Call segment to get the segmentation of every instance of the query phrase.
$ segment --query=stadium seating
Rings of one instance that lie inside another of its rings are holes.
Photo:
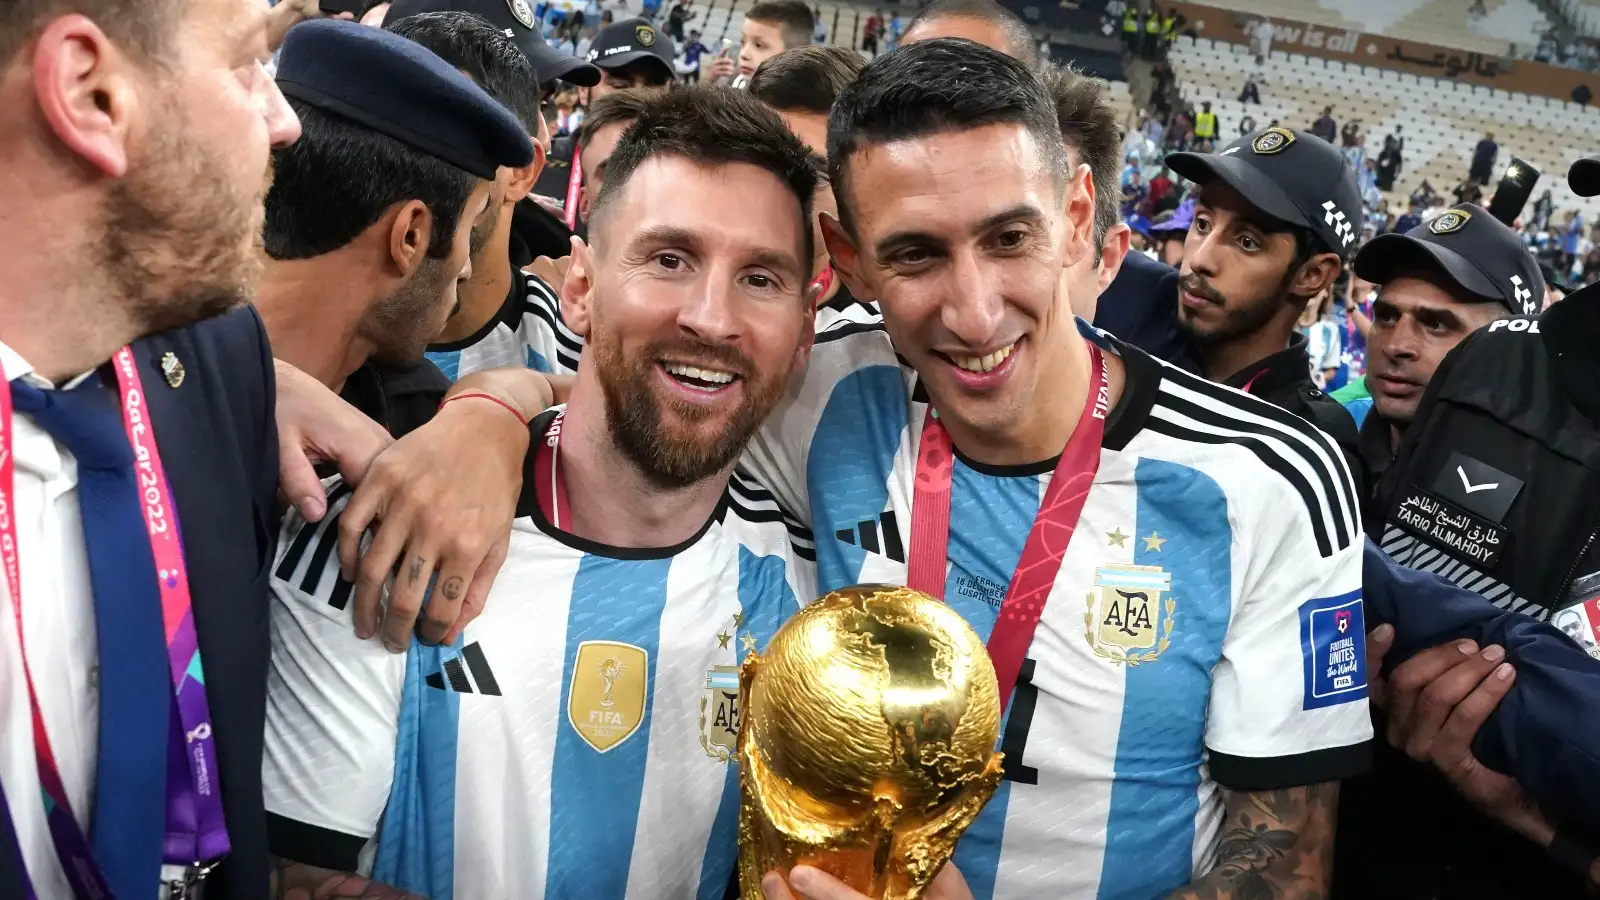
[[[1239,103],[1237,99],[1247,75],[1258,70],[1244,46],[1184,37],[1175,43],[1171,59],[1187,100],[1195,104],[1210,101],[1219,118],[1219,129],[1226,138],[1237,137],[1240,118],[1248,112],[1262,128],[1275,118],[1286,127],[1306,129],[1324,107],[1332,106],[1339,125],[1354,117],[1362,122],[1368,154],[1376,156],[1385,135],[1404,125],[1404,166],[1390,199],[1391,212],[1404,208],[1404,197],[1425,178],[1444,196],[1465,177],[1473,148],[1486,132],[1493,132],[1500,147],[1499,165],[1504,166],[1515,154],[1545,172],[1534,195],[1551,188],[1558,212],[1578,208],[1590,222],[1600,213],[1600,201],[1574,197],[1564,182],[1571,161],[1600,149],[1600,110],[1571,103],[1317,58],[1274,51],[1260,75],[1261,105]]]

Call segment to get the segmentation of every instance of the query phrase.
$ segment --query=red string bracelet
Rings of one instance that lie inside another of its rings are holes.
[[[502,399],[486,392],[467,391],[447,398],[440,405],[440,409],[452,402],[463,399],[476,398],[487,400],[499,405],[513,414],[524,427],[528,427],[529,421],[514,406]]]

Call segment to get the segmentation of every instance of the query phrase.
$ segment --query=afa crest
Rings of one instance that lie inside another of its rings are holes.
[[[1176,609],[1176,600],[1169,595],[1171,576],[1158,566],[1143,566],[1110,564],[1096,570],[1093,589],[1088,596],[1085,617],[1085,636],[1096,655],[1120,663],[1135,665],[1157,659],[1170,645]]]
[[[1429,227],[1430,232],[1437,235],[1446,235],[1460,230],[1471,217],[1471,213],[1462,209],[1452,208],[1441,213],[1430,222]]]
[[[1258,155],[1271,155],[1282,152],[1297,140],[1296,135],[1290,130],[1277,126],[1269,128],[1257,136],[1253,141],[1251,146],[1254,153]]]
[[[573,665],[567,707],[568,721],[582,740],[599,753],[605,753],[624,742],[636,732],[643,721],[648,697],[648,654],[644,649],[633,645],[608,641],[585,641],[579,644]]]
[[[732,761],[737,750],[737,741],[740,724],[740,668],[736,666],[716,666],[707,671],[705,686],[700,705],[700,734],[702,747],[710,757],[724,763]]]

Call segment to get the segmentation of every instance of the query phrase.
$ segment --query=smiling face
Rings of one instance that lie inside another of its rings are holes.
[[[1022,125],[997,124],[885,144],[867,144],[851,155],[847,185],[834,186],[851,213],[854,236],[829,221],[828,244],[836,266],[858,298],[879,301],[895,347],[916,368],[958,445],[1024,446],[1032,439],[1038,417],[1031,416],[1070,375],[1065,343],[1076,339],[1072,310],[1060,287],[1062,269],[1088,256],[1093,210],[1086,166],[1072,177],[1064,203],[1047,153]]]
[[[1403,427],[1411,423],[1425,388],[1445,355],[1471,332],[1493,320],[1501,309],[1493,302],[1462,302],[1454,297],[1446,282],[1432,275],[1425,277],[1406,276],[1393,279],[1383,286],[1374,304],[1367,359],[1368,373],[1367,384],[1373,399],[1373,409],[1389,423]]]
[[[811,311],[803,296],[809,268],[800,203],[778,177],[752,164],[702,166],[678,156],[657,156],[636,168],[621,192],[602,206],[591,230],[593,247],[578,254],[563,293],[563,316],[588,342],[586,354],[605,396],[610,430],[618,448],[648,477],[663,487],[682,487],[710,477],[729,466],[778,401],[791,374],[804,367],[810,347]]]

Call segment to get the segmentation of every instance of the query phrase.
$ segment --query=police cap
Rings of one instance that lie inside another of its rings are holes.
[[[1377,285],[1420,271],[1440,272],[1468,294],[1485,301],[1499,302],[1515,315],[1535,315],[1542,306],[1544,294],[1542,275],[1537,263],[1516,233],[1478,206],[1461,203],[1403,234],[1384,234],[1367,243],[1357,255],[1353,266],[1358,276]]]
[[[1354,171],[1339,150],[1311,133],[1272,126],[1240,138],[1217,154],[1180,152],[1167,155],[1167,166],[1183,177],[1202,186],[1213,179],[1224,182],[1260,212],[1291,225],[1310,229],[1327,248],[1345,258],[1353,250],[1364,209]]]

